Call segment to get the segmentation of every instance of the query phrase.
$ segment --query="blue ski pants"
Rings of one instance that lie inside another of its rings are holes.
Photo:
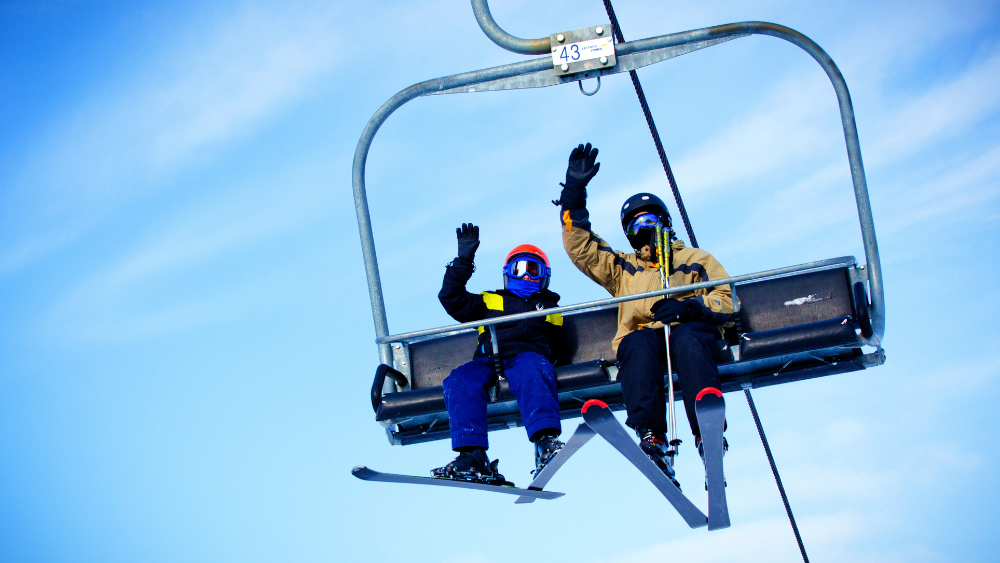
[[[492,358],[479,358],[455,368],[443,382],[444,399],[449,415],[453,450],[471,446],[488,448],[487,427],[487,408],[488,398],[486,387],[496,381]],[[511,391],[517,401],[523,423],[529,438],[540,430],[553,429],[557,434],[561,431],[560,412],[553,366],[543,355],[532,352],[523,352],[503,362],[503,370]]]

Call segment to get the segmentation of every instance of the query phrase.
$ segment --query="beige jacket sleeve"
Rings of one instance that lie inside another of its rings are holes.
[[[708,293],[701,296],[706,306],[714,312],[719,313],[729,314],[733,312],[733,304],[730,286],[728,284],[713,287]],[[708,280],[724,279],[730,277],[729,275],[719,262],[709,253],[699,250],[699,255],[696,259],[703,267]]]
[[[563,245],[569,257],[576,267],[588,277],[602,286],[613,296],[620,295],[622,274],[621,257],[604,240],[590,230],[589,213],[585,208],[578,210],[563,210],[561,217]]]

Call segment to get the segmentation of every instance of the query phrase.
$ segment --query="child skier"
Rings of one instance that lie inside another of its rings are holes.
[[[452,447],[459,455],[449,464],[431,471],[431,476],[501,485],[510,485],[496,469],[499,460],[490,461],[487,456],[487,387],[501,376],[505,377],[517,402],[527,434],[535,446],[536,475],[563,445],[557,438],[561,431],[559,406],[554,373],[552,345],[561,339],[562,317],[557,314],[496,325],[501,374],[497,373],[489,327],[480,327],[478,343],[472,361],[455,368],[443,383],[445,404],[449,413]],[[560,296],[547,289],[551,272],[547,256],[537,247],[527,244],[517,246],[507,256],[503,270],[504,289],[475,295],[466,291],[466,284],[474,270],[474,254],[479,245],[479,228],[470,223],[456,229],[459,255],[447,266],[439,299],[449,315],[459,322],[467,322],[556,307]]]

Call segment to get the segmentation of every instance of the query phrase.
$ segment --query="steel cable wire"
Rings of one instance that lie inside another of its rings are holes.
[[[695,248],[699,247],[685,207],[660,138],[636,71],[632,69],[629,74],[641,106],[643,113],[652,136],[662,165],[665,172],[689,240],[691,246]],[[608,14],[616,43],[625,43],[622,32],[610,0],[602,0]]]
[[[808,558],[788,500],[769,446],[750,392],[749,388],[743,388],[744,392],[750,408],[761,440],[764,448],[779,491],[797,543],[804,562],[808,563]]]

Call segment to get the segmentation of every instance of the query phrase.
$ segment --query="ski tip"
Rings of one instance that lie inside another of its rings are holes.
[[[354,477],[359,477],[371,471],[365,466],[356,466],[352,468],[351,473]]]
[[[597,399],[592,399],[585,402],[581,409],[581,413],[586,413],[589,407],[593,406],[597,406],[601,408],[606,408],[609,406],[604,402]]]
[[[715,395],[720,398],[723,397],[723,393],[719,389],[712,387],[706,387],[698,393],[696,397],[696,401],[701,400],[705,395],[710,393]]]

